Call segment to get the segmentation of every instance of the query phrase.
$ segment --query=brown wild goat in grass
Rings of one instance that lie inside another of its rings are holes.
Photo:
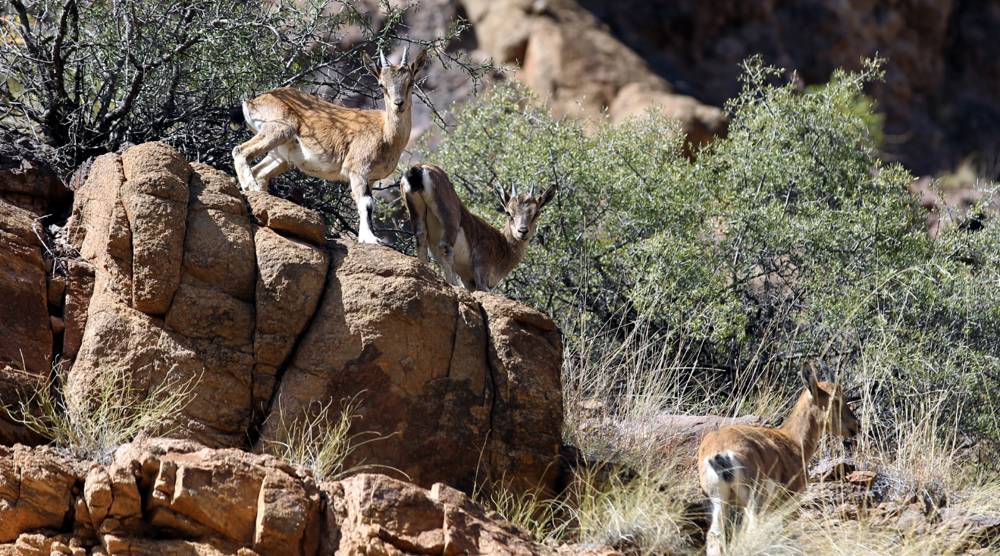
[[[255,133],[254,137],[233,149],[234,165],[242,190],[266,191],[270,179],[294,167],[308,175],[332,181],[349,181],[353,198],[359,213],[358,241],[364,243],[379,243],[371,229],[373,202],[369,183],[389,176],[395,169],[403,149],[408,143],[411,130],[411,93],[416,76],[426,60],[426,51],[421,51],[412,63],[407,64],[407,53],[405,49],[400,64],[391,66],[380,52],[380,67],[374,65],[367,55],[363,56],[366,67],[374,74],[384,95],[384,111],[353,109],[330,103],[293,88],[277,88],[243,103],[243,119]],[[251,168],[248,161],[264,158]]]
[[[410,215],[417,246],[417,255],[423,261],[428,262],[428,246],[443,270],[448,284],[473,290],[489,291],[500,283],[524,257],[529,243],[535,232],[539,213],[555,196],[555,186],[550,187],[541,196],[519,195],[514,188],[509,196],[499,190],[501,200],[508,219],[502,230],[498,230],[467,210],[458,197],[451,182],[443,170],[433,165],[416,165],[406,172],[401,181],[401,189]]]
[[[807,484],[807,466],[818,447],[822,434],[826,431],[838,436],[847,437],[856,435],[860,428],[859,420],[848,406],[840,387],[832,383],[818,381],[814,369],[802,373],[805,389],[782,426],[777,429],[745,425],[726,426],[707,434],[702,441],[698,453],[698,467],[700,483],[712,506],[711,523],[706,540],[706,551],[709,556],[722,554],[730,508],[743,508],[745,518],[744,526],[751,529],[755,526],[757,512],[778,495],[802,492]]]

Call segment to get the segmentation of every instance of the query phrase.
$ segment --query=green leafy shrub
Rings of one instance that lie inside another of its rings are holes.
[[[524,262],[502,286],[503,293],[556,315],[572,347],[613,322],[621,323],[619,335],[641,322],[658,341],[673,343],[677,366],[699,370],[701,381],[746,394],[756,385],[797,389],[793,374],[805,360],[821,360],[833,374],[877,400],[868,419],[875,426],[888,426],[892,411],[910,398],[945,392],[948,397],[946,419],[954,418],[971,441],[986,441],[995,451],[1000,434],[996,390],[1000,383],[1000,266],[996,262],[1000,239],[995,221],[975,235],[950,228],[935,242],[926,236],[921,211],[906,189],[912,178],[902,167],[880,161],[871,129],[876,116],[868,103],[859,103],[865,83],[882,76],[878,62],[868,62],[860,73],[837,72],[826,85],[805,90],[777,81],[781,72],[753,58],[746,63],[743,92],[726,105],[732,119],[726,136],[686,159],[676,127],[656,113],[619,126],[602,126],[590,136],[578,124],[553,120],[524,90],[502,86],[459,112],[456,125],[426,157],[449,171],[463,199],[475,212],[500,220],[491,191],[494,184],[523,190],[558,183],[559,194],[543,215],[537,239]]]

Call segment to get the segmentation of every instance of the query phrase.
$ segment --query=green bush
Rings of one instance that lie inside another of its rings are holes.
[[[911,397],[947,392],[951,411],[945,418],[960,420],[964,432],[979,440],[1000,438],[995,390],[1000,384],[1000,264],[1000,236],[995,222],[976,235],[948,229],[936,243],[927,237],[921,211],[906,189],[912,178],[902,167],[879,160],[870,104],[861,102],[865,83],[881,77],[880,65],[872,60],[858,73],[837,72],[826,85],[803,90],[777,81],[781,72],[753,58],[746,63],[743,92],[726,105],[731,119],[728,135],[686,159],[678,130],[657,113],[619,126],[603,126],[590,136],[579,125],[554,119],[520,88],[501,87],[458,112],[455,125],[425,157],[447,169],[473,211],[499,219],[491,189],[496,184],[521,190],[558,183],[560,194],[542,217],[538,238],[525,261],[502,286],[503,292],[557,316],[571,344],[614,322],[643,323],[683,350],[676,364],[703,370],[704,380],[721,384],[773,384],[776,377],[791,390],[798,388],[793,374],[805,360],[818,360],[851,385],[863,385],[881,402],[871,420],[892,420],[891,409]]]

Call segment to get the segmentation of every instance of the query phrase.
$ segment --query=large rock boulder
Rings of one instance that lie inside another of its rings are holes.
[[[86,183],[77,191],[72,216],[67,224],[69,240],[95,270],[93,294],[87,305],[86,325],[70,376],[70,387],[83,397],[101,384],[100,375],[118,368],[133,380],[138,393],[165,381],[198,381],[197,396],[175,420],[183,434],[214,446],[233,446],[242,443],[249,423],[252,386],[255,266],[251,228],[238,187],[225,175],[200,165],[197,172],[171,148],[157,142],[128,149],[124,155],[107,154],[94,161]]]
[[[601,122],[608,113],[616,123],[638,115],[650,108],[656,108],[677,121],[690,142],[702,143],[726,131],[726,117],[720,109],[702,103],[690,96],[679,95],[667,81],[655,73],[634,50],[622,42],[587,9],[574,0],[462,0],[481,47],[497,62],[518,66],[517,77],[551,106],[555,116],[573,116],[594,124]]]
[[[76,358],[68,379],[74,399],[84,400],[100,387],[102,373],[121,372],[139,395],[165,382],[197,382],[194,398],[169,423],[170,434],[210,446],[266,449],[282,440],[282,426],[310,417],[315,408],[355,398],[358,414],[351,433],[375,433],[383,438],[362,445],[346,464],[381,464],[401,470],[422,487],[441,481],[470,492],[475,481],[505,480],[516,489],[554,486],[562,416],[560,374],[562,346],[558,330],[549,318],[524,306],[496,296],[470,293],[447,286],[430,267],[387,248],[326,241],[320,215],[267,194],[242,195],[234,179],[204,165],[190,165],[168,146],[154,142],[97,158],[79,190],[65,235],[82,256],[70,266],[68,283],[66,348]],[[93,286],[85,279],[93,269]]]
[[[232,449],[210,449],[190,442],[162,439],[153,439],[122,446],[107,465],[68,459],[47,448],[0,448],[0,554],[210,554],[273,555],[436,554],[555,555],[557,549],[534,542],[527,533],[491,514],[460,492],[439,482],[428,489],[382,475],[362,474],[340,481],[318,482],[313,477],[270,456],[256,455]],[[562,554],[615,554],[610,551],[563,546]]]
[[[52,362],[52,335],[49,324],[48,299],[45,262],[42,255],[42,245],[37,236],[42,233],[33,213],[0,200],[0,299],[4,299],[0,306],[0,366],[5,365],[35,373],[47,371]]]
[[[31,397],[33,389],[44,383],[50,371],[53,353],[53,336],[50,324],[46,270],[35,214],[0,199],[0,306],[0,399],[6,405],[14,405]],[[10,444],[16,441],[28,441],[33,437],[22,427],[8,418],[7,412],[0,410],[0,443]]]
[[[54,450],[45,447],[31,449],[18,445],[12,448],[0,447],[0,542],[14,541],[21,533],[38,529],[60,529],[72,513],[74,490],[84,466],[63,456]]]

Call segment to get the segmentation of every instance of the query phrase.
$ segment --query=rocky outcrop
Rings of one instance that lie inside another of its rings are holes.
[[[868,87],[885,119],[886,140],[882,148],[918,175],[951,171],[964,160],[973,160],[986,180],[996,178],[995,154],[1000,148],[1000,96],[1000,43],[990,38],[1000,23],[1000,9],[993,3],[974,0],[901,0],[890,4],[858,0],[789,2],[724,0],[709,2],[697,0],[422,0],[420,9],[409,11],[406,20],[408,34],[424,40],[442,36],[455,18],[467,19],[473,28],[447,47],[450,53],[467,52],[475,62],[490,60],[515,68],[511,73],[485,75],[487,83],[511,75],[551,102],[554,112],[596,121],[606,108],[612,121],[620,121],[653,107],[679,120],[690,141],[697,143],[727,128],[723,112],[717,109],[740,91],[743,60],[760,53],[766,62],[790,69],[805,84],[827,83],[836,67],[858,68],[861,58],[877,55],[888,60],[885,79]],[[449,63],[450,69],[430,64],[426,89],[438,109],[471,99],[478,83]],[[433,115],[422,103],[415,103],[415,138],[421,130],[430,128]],[[377,8],[377,0],[365,0],[368,7]]]
[[[0,447],[0,542],[9,542],[16,539],[20,533],[40,529],[60,529],[72,514],[74,490],[79,481],[82,466],[49,448],[38,448],[30,449],[19,445],[12,448]]]
[[[38,238],[40,231],[34,214],[5,202],[0,201],[0,296],[4,301],[0,306],[0,364],[37,373],[47,370],[51,364],[52,344],[52,335],[49,324],[46,266],[42,254],[42,245]]]
[[[861,463],[850,458],[819,459],[810,470],[810,482],[802,512],[807,519],[829,519],[833,516],[844,521],[857,521],[874,531],[890,531],[903,538],[934,538],[934,547],[944,547],[954,554],[992,554],[1000,537],[1000,514],[995,507],[976,499],[980,494],[969,496],[953,492],[950,496],[944,486],[933,482],[923,482],[897,469]]]
[[[214,446],[240,445],[249,422],[253,360],[253,327],[254,255],[251,231],[242,197],[230,178],[203,166],[197,174],[173,149],[156,142],[131,148],[123,155],[107,154],[95,160],[85,184],[77,192],[72,215],[67,225],[69,240],[95,270],[93,294],[88,304],[85,330],[70,376],[70,386],[84,396],[108,369],[125,369],[139,393],[166,380],[198,380],[198,395],[175,420],[187,436]]]
[[[16,405],[21,400],[29,399],[34,389],[46,381],[52,363],[53,337],[48,306],[48,291],[42,245],[38,238],[36,215],[0,199],[0,395],[3,404]],[[32,436],[22,427],[11,421],[5,411],[0,410],[0,444],[31,440]]]
[[[238,554],[242,555],[467,554],[520,555],[557,554],[555,548],[533,542],[527,533],[489,513],[459,491],[438,482],[428,489],[382,475],[362,474],[340,481],[318,483],[313,477],[274,458],[230,449],[213,450],[190,442],[154,439],[122,446],[107,465],[70,460],[47,448],[0,448],[0,554]],[[563,553],[612,555],[611,551],[564,547]]]
[[[995,3],[966,0],[871,2],[865,0],[780,2],[672,0],[668,2],[578,0],[578,4],[613,31],[614,35],[680,91],[717,107],[739,92],[740,61],[759,53],[766,61],[795,71],[806,84],[825,83],[837,67],[857,68],[862,57],[877,55],[887,59],[885,81],[872,84],[871,91],[885,117],[886,149],[918,175],[953,169],[967,156],[979,154],[987,172],[995,172],[995,154],[1000,146],[1000,102],[996,93],[1000,86],[1000,48],[990,33],[1000,25],[1000,10]]]
[[[723,111],[680,92],[663,75],[655,71],[611,30],[575,0],[422,0],[418,9],[408,10],[405,15],[406,34],[412,39],[432,41],[446,35],[457,20],[469,21],[471,28],[445,47],[450,55],[466,57],[475,64],[491,61],[504,69],[472,77],[458,64],[428,64],[423,73],[422,87],[436,109],[419,102],[414,104],[412,142],[432,128],[440,117],[449,123],[453,116],[446,108],[472,100],[482,87],[514,77],[549,105],[556,115],[581,119],[590,130],[609,118],[616,123],[640,115],[648,108],[654,108],[677,120],[690,143],[699,144],[726,131],[727,121]],[[377,0],[362,0],[376,26],[384,24]],[[366,95],[343,99],[350,105],[370,107],[372,102]],[[398,44],[395,52],[387,52],[392,58],[401,55],[402,45]],[[347,36],[348,43],[358,38],[359,34]],[[422,138],[433,143],[438,137]]]
[[[607,112],[616,123],[638,115],[648,108],[655,108],[678,121],[689,141],[700,144],[726,131],[725,114],[718,108],[704,104],[692,97],[678,94],[666,80],[652,71],[643,59],[617,38],[590,13],[574,0],[553,0],[541,2],[532,0],[461,0],[475,31],[478,45],[498,63],[518,65],[517,77],[549,104],[555,115],[576,117],[597,124]]]
[[[521,489],[553,483],[561,420],[561,345],[558,333],[550,319],[524,306],[492,296],[474,296],[443,283],[426,264],[389,250],[338,243],[330,251],[332,262],[321,301],[282,378],[273,406],[287,419],[307,416],[316,400],[339,400],[359,396],[359,428],[389,436],[363,445],[348,462],[390,463],[422,485],[443,482],[470,491],[475,480],[515,479]],[[264,429],[261,443],[282,441],[280,420],[270,419]]]
[[[323,221],[316,213],[270,195],[250,193],[245,199],[232,178],[205,165],[189,164],[167,145],[150,143],[96,159],[77,195],[65,236],[81,257],[68,263],[65,350],[75,359],[68,380],[73,396],[83,400],[100,386],[102,373],[122,371],[139,394],[163,383],[197,381],[195,397],[169,424],[173,435],[212,447],[264,448],[283,440],[281,426],[309,416],[311,408],[356,398],[358,415],[352,433],[374,433],[382,438],[361,446],[346,464],[379,464],[399,469],[422,487],[442,482],[470,492],[476,481],[504,480],[516,489],[554,486],[562,416],[560,374],[562,345],[559,332],[549,318],[522,305],[491,295],[473,294],[447,286],[430,267],[387,248],[326,241]]]

